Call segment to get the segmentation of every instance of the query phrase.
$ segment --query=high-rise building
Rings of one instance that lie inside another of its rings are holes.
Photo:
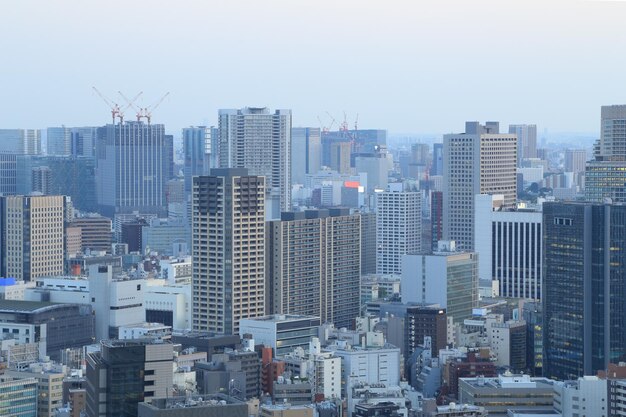
[[[499,134],[499,122],[487,122],[484,126],[476,122],[466,122],[466,130],[464,134],[452,134],[444,135],[444,152],[443,229],[444,239],[455,241],[459,249],[469,251],[473,250],[474,240],[474,195],[479,194],[500,194],[504,196],[504,205],[509,208],[515,204],[517,193],[516,165],[517,157],[517,137],[513,134]]]
[[[543,213],[544,241],[544,292],[542,297],[544,317],[544,376],[567,380],[586,375],[594,375],[597,371],[606,369],[609,363],[617,363],[626,360],[626,329],[623,323],[626,316],[626,287],[624,283],[624,265],[626,261],[626,205],[612,204],[564,202],[560,203],[544,203]]]
[[[389,185],[388,191],[376,193],[376,243],[377,247],[376,258],[377,265],[376,274],[400,274],[402,270],[402,255],[418,253],[422,250],[421,241],[421,193],[414,189],[405,189],[405,185],[401,183],[394,183]]]
[[[338,327],[353,327],[353,319],[359,315],[360,302],[361,252],[361,218],[359,214],[350,214],[348,209],[332,209],[284,213],[281,220],[268,222],[267,227],[266,266],[266,278],[267,282],[266,299],[268,314],[294,314],[321,317],[322,322],[332,322]]]
[[[305,174],[315,174],[321,169],[321,134],[319,128],[305,127],[294,127],[291,131],[291,172],[293,184],[305,184]]]
[[[63,127],[49,127],[47,130],[47,149],[46,151],[47,155],[67,156],[72,155],[72,132],[71,128]]]
[[[249,175],[246,168],[211,169],[211,175],[194,177],[193,185],[192,241],[193,269],[192,287],[193,301],[193,330],[210,331],[235,335],[239,329],[239,319],[262,316],[265,312],[265,177]]]
[[[492,279],[498,281],[500,296],[510,298],[540,299],[543,273],[542,269],[542,214],[540,210],[529,207],[523,207],[507,210],[501,209],[504,203],[502,195],[477,195],[475,201],[475,251],[480,255],[479,274],[479,279],[490,287]]]
[[[87,414],[91,417],[117,417],[121,416],[138,417],[138,404],[144,401],[148,402],[155,398],[166,398],[173,387],[173,344],[159,340],[137,339],[128,340],[110,340],[101,342],[100,351],[86,354],[87,404]]]
[[[587,159],[587,151],[584,149],[567,149],[565,152],[565,156],[564,167],[566,172],[572,172],[576,174],[580,172],[584,172]]]
[[[436,250],[438,246],[438,242],[443,239],[443,192],[439,191],[433,191],[431,194],[431,211],[430,215],[431,219],[431,250]]]
[[[430,175],[433,176],[443,176],[443,143],[433,143],[433,150],[431,166]]]
[[[108,217],[112,218],[117,214],[131,213],[135,211],[142,213],[151,213],[166,217],[167,215],[165,184],[172,177],[173,140],[171,136],[165,135],[165,127],[161,124],[146,124],[142,122],[126,122],[114,125],[111,124],[99,129],[99,135],[97,147],[97,183],[96,183],[99,212]]]
[[[469,252],[456,252],[454,242],[440,240],[438,250],[431,255],[415,254],[403,255],[402,262],[401,298],[404,303],[437,304],[441,307],[446,309],[448,317],[452,317],[455,323],[462,323],[464,319],[472,318],[472,309],[478,306],[478,254]]]
[[[376,213],[370,213],[361,213],[361,275],[370,274],[376,274]]]
[[[350,166],[351,148],[351,142],[336,142],[331,144],[330,155],[330,168],[335,171],[341,174],[350,174],[351,170]]]
[[[601,106],[601,135],[594,147],[594,159],[587,163],[585,174],[585,199],[589,201],[602,202],[608,197],[614,202],[626,202],[626,165],[626,110],[626,105]]]
[[[71,129],[71,139],[72,155],[75,156],[94,157],[96,153],[96,146],[98,134],[98,127],[75,127]]]
[[[184,171],[184,189],[186,194],[191,194],[192,188],[192,177],[202,175],[208,175],[210,168],[217,168],[217,166],[211,166],[211,159],[215,157],[212,153],[212,145],[213,143],[211,134],[212,128],[203,126],[195,127],[183,128],[183,135]]]
[[[522,159],[537,158],[537,127],[533,124],[515,124],[513,125],[509,125],[509,133],[517,135],[517,166],[520,167]]]
[[[63,274],[65,257],[64,234],[66,219],[66,213],[71,203],[66,196],[8,196],[0,198],[0,274],[5,277],[12,277],[18,280],[27,281],[34,281],[36,277],[59,275]]]
[[[291,110],[277,110],[272,114],[268,108],[247,107],[242,109],[223,109],[219,111],[219,124],[218,128],[220,159],[220,168],[247,168],[250,175],[264,176],[267,199],[265,209],[268,219],[279,219],[281,211],[289,211],[291,206]]]
[[[17,172],[17,161],[18,155],[13,153],[6,153],[2,152],[0,155],[0,195],[11,195],[16,194]]]
[[[5,153],[10,153],[30,155],[37,155],[41,153],[41,131],[33,129],[0,129],[0,152]]]

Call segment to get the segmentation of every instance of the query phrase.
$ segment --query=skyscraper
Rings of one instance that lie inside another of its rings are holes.
[[[377,266],[375,271],[379,274],[400,274],[402,270],[402,255],[418,253],[422,250],[421,239],[421,193],[413,189],[405,191],[404,183],[394,183],[389,186],[388,191],[376,193],[376,243],[377,247],[376,260]]]
[[[594,159],[588,162],[585,171],[585,197],[587,201],[602,202],[606,198],[610,198],[614,202],[626,202],[626,105],[601,106],[601,135],[594,147]]]
[[[101,214],[111,218],[118,214],[130,213],[137,211],[143,214],[157,214],[164,217],[167,215],[165,185],[172,175],[172,158],[173,146],[172,137],[165,134],[164,124],[149,125],[142,122],[125,122],[120,124],[110,125],[99,129],[99,135],[97,147],[97,196]]]
[[[5,153],[10,153],[30,155],[37,155],[41,153],[41,131],[34,129],[0,129],[0,152]]]
[[[193,299],[193,329],[203,331],[211,331],[229,334],[237,334],[240,318],[264,316],[265,260],[265,177],[250,175],[245,168],[230,169],[213,169],[210,176],[198,176],[193,179],[192,239],[193,269],[192,289]]]
[[[566,172],[572,172],[576,174],[580,172],[584,172],[587,159],[587,151],[584,149],[567,149],[565,152],[565,156],[564,167]]]
[[[624,322],[626,315],[626,287],[625,283],[626,245],[626,205],[566,202],[560,203],[544,203],[543,213],[544,235],[544,287],[543,300],[544,322],[544,376],[567,380],[586,375],[594,375],[599,370],[605,370],[609,364],[626,360],[626,329]]]
[[[184,167],[185,186],[184,188],[187,195],[191,194],[192,188],[192,180],[193,176],[203,175],[207,175],[210,168],[217,168],[217,166],[210,167],[211,155],[211,150],[212,140],[210,127],[201,126],[197,127],[183,128],[183,137]]]
[[[64,231],[69,200],[66,196],[9,196],[0,198],[0,274],[5,277],[12,277],[18,280],[33,281],[38,277],[60,275],[64,273]]]
[[[509,125],[509,133],[517,135],[517,167],[521,166],[521,161],[524,159],[537,157],[537,127],[533,124],[515,124],[513,125]]]
[[[505,207],[512,207],[516,201],[517,189],[516,169],[517,153],[517,137],[512,134],[499,134],[499,122],[487,122],[484,127],[477,122],[466,122],[466,132],[462,134],[452,134],[444,135],[444,152],[443,231],[445,240],[454,240],[460,250],[473,250],[474,242],[474,195],[479,194],[503,194]]]
[[[250,175],[264,176],[267,199],[265,208],[268,218],[275,219],[280,218],[280,211],[290,211],[291,202],[291,110],[277,110],[272,114],[268,108],[247,107],[242,109],[223,109],[219,111],[219,123],[218,128],[219,136],[220,168],[245,168],[249,170]]]
[[[49,127],[47,130],[47,155],[67,156],[72,154],[72,133],[70,128],[62,127]]]
[[[433,146],[433,150],[431,167],[430,174],[432,176],[439,176],[443,175],[443,143],[434,143]]]
[[[294,314],[321,317],[322,322],[332,322],[338,327],[351,327],[355,317],[359,315],[360,300],[361,254],[361,214],[350,214],[348,209],[332,209],[284,213],[281,220],[267,222],[266,279],[267,283],[266,298],[268,314]]]
[[[291,161],[292,183],[297,184],[305,184],[305,174],[315,174],[321,169],[321,134],[319,128],[305,127],[294,127],[291,131]]]

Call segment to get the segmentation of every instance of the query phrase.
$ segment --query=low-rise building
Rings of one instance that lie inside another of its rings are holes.
[[[138,408],[138,417],[196,417],[200,416],[207,417],[248,417],[248,405],[242,401],[224,394],[214,394],[210,395],[198,395],[182,397],[157,398],[148,403],[146,402],[139,403]]]
[[[308,348],[311,341],[318,333],[318,328],[321,323],[319,317],[297,315],[279,314],[260,317],[241,319],[239,326],[239,333],[241,337],[246,334],[251,334],[256,343],[272,347],[277,356],[290,352],[297,347]]]

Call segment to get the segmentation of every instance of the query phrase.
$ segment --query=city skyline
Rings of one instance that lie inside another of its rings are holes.
[[[620,31],[620,13],[626,6],[624,2],[565,1],[505,3],[481,1],[470,4],[454,1],[420,4],[398,1],[384,4],[355,2],[296,4],[279,0],[266,3],[188,3],[172,9],[146,2],[109,3],[106,8],[72,0],[53,4],[31,1],[3,5],[0,36],[5,61],[15,63],[5,68],[0,85],[4,99],[0,106],[2,126],[18,128],[42,128],[52,126],[101,125],[108,120],[108,109],[91,89],[93,85],[122,104],[118,89],[129,96],[144,91],[143,107],[157,101],[166,91],[172,92],[154,115],[155,122],[166,124],[169,133],[191,125],[213,125],[218,108],[257,106],[292,109],[295,126],[318,127],[332,123],[327,111],[341,124],[346,111],[348,124],[353,125],[357,117],[362,128],[385,128],[394,133],[424,133],[439,134],[461,131],[463,120],[500,120],[503,125],[533,123],[542,131],[597,133],[597,107],[623,101],[624,91],[618,70],[626,63],[622,54],[610,54],[609,45],[626,41],[626,34]],[[117,27],[134,29],[117,31],[108,26],[114,20]],[[160,58],[154,63],[145,59],[151,53]]]

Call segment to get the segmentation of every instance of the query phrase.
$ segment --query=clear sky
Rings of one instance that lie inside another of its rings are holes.
[[[110,121],[108,109],[90,87],[95,86],[111,98],[120,90],[130,96],[143,90],[147,106],[169,91],[170,95],[154,113],[153,122],[165,123],[169,132],[193,124],[215,124],[218,108],[257,106],[292,109],[294,126],[319,126],[318,115],[325,125],[329,122],[327,111],[341,122],[344,110],[351,126],[359,113],[359,128],[386,128],[393,132],[440,133],[463,130],[465,120],[497,120],[506,123],[537,123],[540,130],[598,132],[600,105],[626,103],[626,2],[589,0],[497,1],[286,0],[188,1],[133,0],[17,1],[0,0],[0,128],[99,125]]]

